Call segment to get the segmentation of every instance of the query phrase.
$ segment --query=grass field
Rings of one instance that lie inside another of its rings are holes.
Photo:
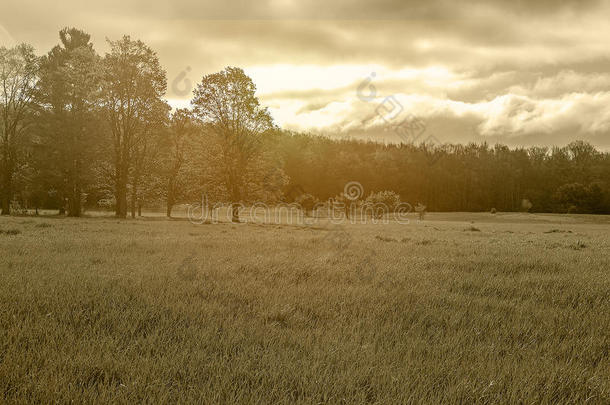
[[[194,225],[185,220],[27,217],[0,217],[0,402],[225,403],[585,403],[610,403],[610,217],[512,214],[430,214],[425,222],[406,224],[285,225],[229,224]]]

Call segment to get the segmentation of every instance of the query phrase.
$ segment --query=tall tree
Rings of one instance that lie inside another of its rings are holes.
[[[169,129],[166,134],[165,145],[164,171],[166,206],[166,216],[171,218],[171,213],[174,205],[184,196],[188,188],[185,177],[187,170],[189,151],[193,146],[193,138],[200,131],[195,122],[191,111],[184,109],[178,109],[172,115]]]
[[[51,155],[51,168],[47,167],[48,176],[56,179],[55,187],[68,202],[68,216],[80,217],[82,210],[82,193],[91,182],[93,162],[99,137],[96,122],[96,111],[99,105],[101,78],[100,59],[93,49],[89,34],[74,28],[65,28],[60,31],[60,44],[56,46],[41,60],[40,79],[38,85],[37,100],[43,108],[41,120],[45,128],[40,139],[46,153]]]
[[[10,206],[13,195],[13,180],[16,172],[22,160],[25,143],[24,135],[27,127],[27,116],[30,111],[31,103],[37,78],[38,66],[38,59],[35,55],[32,46],[23,44],[10,48],[0,47],[0,189],[0,195],[1,215],[10,215]]]
[[[129,184],[131,193],[130,200],[130,209],[132,218],[136,217],[136,208],[141,216],[141,208],[145,200],[155,193],[153,181],[155,175],[159,170],[163,136],[167,131],[167,124],[169,117],[170,106],[166,103],[162,101],[153,101],[147,114],[143,120],[142,130],[138,133],[136,142],[134,143],[131,174]]]
[[[251,78],[246,75],[242,69],[234,67],[228,67],[223,71],[205,76],[195,90],[192,104],[196,115],[214,134],[221,150],[220,175],[232,207],[232,221],[239,221],[239,204],[265,185],[266,176],[260,174],[261,162],[264,158],[263,140],[274,128],[273,120],[267,108],[261,106],[258,99],[255,95],[256,87]]]
[[[112,163],[114,171],[114,190],[116,202],[116,215],[123,218],[127,217],[127,198],[128,184],[130,172],[133,167],[134,151],[146,131],[146,121],[150,116],[151,109],[162,102],[162,98],[165,93],[167,84],[165,71],[161,68],[157,55],[141,41],[132,40],[129,36],[125,36],[121,39],[116,41],[108,41],[111,49],[104,59],[103,101],[105,114],[109,125],[112,144],[113,156]]]

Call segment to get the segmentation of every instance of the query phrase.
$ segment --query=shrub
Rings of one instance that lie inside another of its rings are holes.
[[[586,186],[579,183],[572,183],[570,184],[565,184],[558,188],[554,196],[555,200],[562,208],[564,212],[571,213],[599,213],[603,212],[604,196],[604,192],[601,186],[597,183],[593,183]]]
[[[0,235],[2,235],[2,234],[11,236],[20,234],[21,232],[21,231],[17,229],[13,229],[1,230],[0,228]]]
[[[296,198],[295,202],[299,205],[302,210],[304,211],[305,215],[311,215],[312,212],[314,208],[318,201],[315,197],[310,194],[305,193],[307,194],[303,194]]]
[[[339,209],[343,211],[345,215],[349,220],[350,214],[353,210],[353,208],[358,206],[359,200],[352,200],[346,197],[344,193],[340,193],[335,197],[329,200],[330,209],[334,212],[335,209]]]
[[[381,218],[385,214],[392,212],[394,212],[400,203],[400,196],[396,193],[392,191],[380,191],[382,192],[374,193],[370,194],[366,199],[364,203],[366,211],[371,212],[372,216],[376,218]]]
[[[116,202],[115,198],[107,198],[103,199],[100,199],[97,203],[98,207],[103,209],[110,210],[114,210],[116,206]]]
[[[381,235],[376,235],[375,239],[385,242],[397,242],[397,239],[389,237],[379,236]]]

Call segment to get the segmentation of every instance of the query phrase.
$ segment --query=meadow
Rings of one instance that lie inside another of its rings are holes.
[[[101,216],[76,219],[51,217],[0,217],[0,403],[184,403],[378,403],[610,403],[610,217],[578,215],[432,213],[422,222],[379,224],[332,224],[322,221],[310,226],[290,224],[192,224],[184,219],[169,220],[152,216],[132,221]]]

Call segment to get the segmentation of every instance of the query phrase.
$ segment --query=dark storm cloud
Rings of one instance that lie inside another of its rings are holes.
[[[568,14],[567,19],[587,12],[596,6],[596,1],[545,1],[541,2],[483,1],[458,2],[441,0],[422,1],[320,1],[272,0],[257,2],[235,0],[220,2],[188,0],[169,2],[122,1],[112,0],[93,4],[74,1],[8,1],[3,7],[0,23],[18,38],[48,49],[56,40],[56,31],[66,25],[78,26],[93,33],[99,48],[105,48],[104,37],[116,38],[124,33],[146,40],[163,56],[171,54],[170,63],[194,54],[204,55],[195,62],[217,67],[217,63],[230,63],[233,58],[240,63],[275,63],[286,57],[298,63],[334,64],[343,62],[391,64],[395,66],[440,63],[448,65],[483,64],[492,66],[511,63],[511,59],[493,54],[494,50],[510,56],[512,48],[523,46],[525,51],[535,45],[563,48],[580,46],[580,37],[557,33],[556,26],[546,27],[544,23],[553,14]],[[417,39],[424,39],[433,45],[430,49],[417,48]],[[539,15],[546,8],[546,17]]]

